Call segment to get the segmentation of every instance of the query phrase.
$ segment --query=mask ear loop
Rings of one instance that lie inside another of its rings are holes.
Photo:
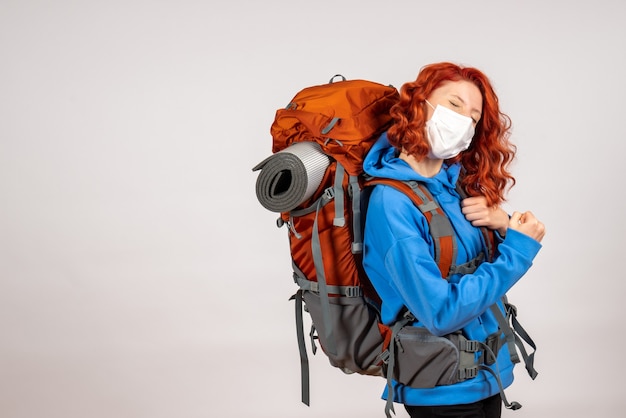
[[[435,109],[435,108],[429,101],[425,99],[425,101],[434,111]]]

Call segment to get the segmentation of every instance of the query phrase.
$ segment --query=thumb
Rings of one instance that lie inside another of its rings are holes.
[[[515,226],[519,226],[519,224],[521,224],[522,213],[515,211],[511,216],[509,223],[509,225]]]

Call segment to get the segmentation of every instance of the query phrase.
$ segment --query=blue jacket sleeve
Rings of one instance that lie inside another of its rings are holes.
[[[402,305],[406,306],[430,332],[436,335],[444,335],[462,328],[493,305],[517,282],[530,267],[541,245],[532,238],[513,230],[508,231],[505,238],[498,246],[499,255],[493,262],[481,264],[475,272],[453,280],[444,280],[433,257],[433,246],[426,219],[407,197],[387,187],[372,195],[367,215],[365,268],[383,300],[383,317],[386,302],[391,312],[387,312],[388,319],[399,311]]]

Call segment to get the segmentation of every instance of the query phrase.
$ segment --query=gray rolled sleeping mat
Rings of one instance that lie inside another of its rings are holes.
[[[256,183],[256,192],[259,202],[267,209],[274,212],[286,212],[291,211],[310,198],[318,188],[330,163],[329,157],[321,151],[320,146],[314,142],[298,142],[268,157],[251,170],[256,171],[261,170]]]

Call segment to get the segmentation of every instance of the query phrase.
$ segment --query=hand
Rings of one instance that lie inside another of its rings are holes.
[[[509,221],[509,228],[516,230],[524,234],[529,236],[539,242],[542,240],[545,235],[545,228],[544,224],[537,220],[537,219],[530,211],[522,213],[518,212],[513,213]]]
[[[472,223],[473,226],[480,227],[486,227],[493,230],[497,230],[501,236],[504,236],[509,225],[509,217],[507,213],[498,206],[488,207],[486,198],[482,196],[478,196],[476,197],[470,197],[462,200],[461,204],[463,213],[468,221]]]

